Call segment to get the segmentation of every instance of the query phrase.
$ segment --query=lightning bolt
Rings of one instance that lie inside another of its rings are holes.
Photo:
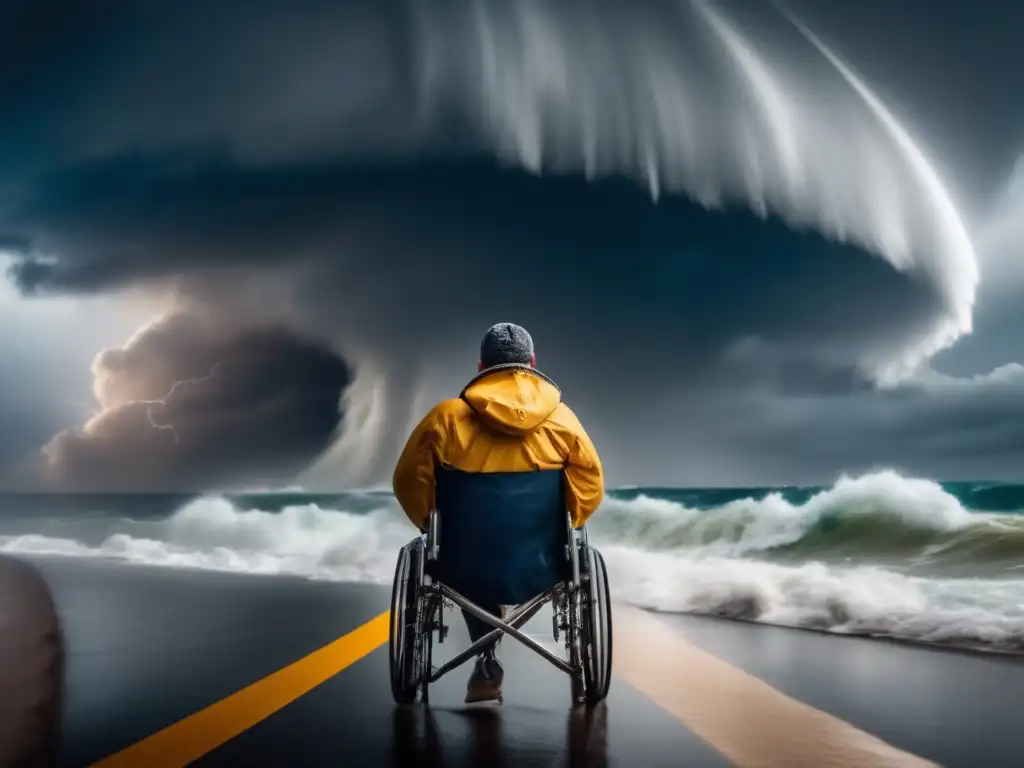
[[[159,399],[138,401],[147,406],[146,413],[150,426],[156,431],[169,431],[173,437],[175,444],[179,444],[179,436],[173,425],[169,423],[165,424],[158,423],[153,414],[153,407],[157,406],[166,409],[173,396],[183,388],[200,384],[213,379],[224,362],[217,362],[213,367],[208,375],[202,377],[185,380],[175,381],[165,396]]]

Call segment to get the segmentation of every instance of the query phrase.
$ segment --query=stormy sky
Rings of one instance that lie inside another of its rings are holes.
[[[706,485],[816,483],[883,466],[943,479],[1020,478],[1024,453],[1023,262],[1018,245],[1024,226],[1024,116],[1016,73],[1024,71],[1024,11],[1006,4],[893,2],[435,2],[80,2],[39,0],[0,7],[0,257],[9,280],[0,287],[0,483],[7,487],[74,489],[196,489],[289,484],[329,488],[386,482],[411,424],[474,373],[479,336],[494,321],[517,321],[532,330],[541,368],[558,382],[598,445],[611,484]]]

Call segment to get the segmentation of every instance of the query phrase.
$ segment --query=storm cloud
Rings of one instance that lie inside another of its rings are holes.
[[[143,328],[122,347],[106,349],[94,361],[95,395],[101,410],[81,428],[62,431],[45,446],[46,470],[51,487],[78,490],[174,490],[182,488],[217,489],[239,484],[284,483],[327,447],[340,420],[338,402],[349,381],[349,369],[338,356],[279,327],[231,327],[231,322],[194,312],[173,312]]]
[[[0,132],[0,241],[15,260],[11,276],[26,297],[120,291],[139,284],[174,290],[193,309],[147,328],[123,349],[98,357],[96,389],[103,411],[86,428],[62,433],[46,448],[59,482],[113,482],[120,472],[145,488],[285,480],[306,466],[331,443],[343,411],[345,430],[307,477],[326,483],[383,480],[409,425],[432,398],[449,395],[473,372],[480,333],[494,321],[526,324],[536,340],[540,367],[558,381],[622,482],[655,471],[666,481],[758,474],[756,454],[774,441],[778,461],[818,474],[865,461],[877,439],[936,414],[889,407],[931,357],[971,330],[978,275],[974,244],[929,154],[867,82],[812,31],[767,5],[722,9],[704,2],[654,7],[618,3],[531,5],[515,3],[359,4],[105,4],[102,25],[85,5],[44,2],[9,9],[5,32],[37,43],[34,67],[18,54],[29,46],[0,46],[0,88],[12,94]],[[774,422],[739,415],[750,402],[824,430],[812,440],[829,442],[859,407],[886,417],[864,419],[842,457],[777,446],[793,437]],[[176,381],[207,377],[154,410]],[[908,439],[896,459],[929,455]]]

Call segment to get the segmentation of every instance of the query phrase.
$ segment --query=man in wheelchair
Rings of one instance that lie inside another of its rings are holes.
[[[445,583],[458,585],[462,593],[494,617],[503,617],[502,605],[494,602],[521,594],[523,603],[535,591],[552,586],[536,580],[551,559],[543,534],[526,512],[531,508],[550,503],[544,499],[557,498],[575,528],[581,528],[603,500],[604,487],[602,467],[596,449],[572,410],[562,401],[559,387],[537,370],[532,336],[520,326],[503,322],[490,328],[481,341],[478,374],[467,384],[459,398],[448,399],[435,406],[414,429],[397,463],[393,480],[395,496],[411,522],[426,533],[433,509],[441,521],[459,521],[444,529],[445,546],[459,552],[459,563],[441,560]],[[467,687],[466,703],[500,700],[503,671],[496,655],[496,639],[479,653]],[[487,520],[502,519],[501,534],[540,542],[531,562],[523,558],[507,561],[492,552],[494,536]],[[494,628],[463,608],[462,612],[473,643],[485,636]]]

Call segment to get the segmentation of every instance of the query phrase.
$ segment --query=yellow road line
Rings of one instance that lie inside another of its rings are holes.
[[[782,694],[767,684],[687,642],[679,633],[646,612],[620,603],[615,606],[615,675],[632,685],[738,767],[751,768],[937,768],[936,764],[901,750],[833,716]],[[92,768],[179,768],[197,760],[263,720],[386,643],[389,630],[389,612],[385,612],[350,633],[294,663],[95,764]]]
[[[735,765],[748,768],[936,768],[936,764],[903,751],[831,715],[786,696],[759,679],[690,644],[676,631],[645,611],[617,603],[614,610],[614,672],[676,718]]]
[[[94,764],[94,768],[178,768],[198,759],[266,718],[373,651],[388,640],[390,611],[380,615],[348,634],[292,664],[150,736],[131,746]]]

